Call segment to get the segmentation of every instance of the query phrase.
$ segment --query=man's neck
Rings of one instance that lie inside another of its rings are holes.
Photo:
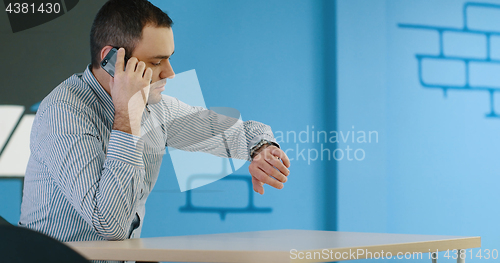
[[[104,69],[91,67],[91,71],[92,73],[99,83],[110,96],[110,88],[109,84],[111,76],[105,71],[103,70]]]

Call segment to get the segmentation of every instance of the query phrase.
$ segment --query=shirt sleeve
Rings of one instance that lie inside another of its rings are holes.
[[[39,157],[48,169],[54,182],[61,190],[64,196],[78,213],[88,224],[92,225],[99,235],[108,240],[122,240],[126,238],[134,216],[133,212],[137,201],[136,198],[138,189],[145,172],[142,156],[143,141],[139,137],[116,130],[111,131],[107,152],[105,152],[105,144],[96,129],[95,125],[84,111],[62,102],[58,102],[47,107],[39,117],[40,129],[42,138],[35,147],[43,147],[47,155]]]
[[[270,127],[262,123],[254,121],[245,121],[220,113],[200,107],[191,106],[175,98],[167,96],[163,96],[163,100],[166,105],[167,112],[166,116],[167,146],[182,150],[194,152],[196,151],[209,153],[217,156],[241,159],[250,161],[250,149],[262,139],[266,139],[273,142],[276,142]]]

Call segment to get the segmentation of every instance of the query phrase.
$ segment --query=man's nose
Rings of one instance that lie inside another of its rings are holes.
[[[164,68],[162,68],[161,76],[160,76],[162,79],[165,78],[173,79],[175,77],[175,73],[171,65],[169,60],[167,60],[167,64],[166,62]]]

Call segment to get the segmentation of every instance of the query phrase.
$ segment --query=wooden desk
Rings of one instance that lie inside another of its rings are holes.
[[[94,241],[72,242],[65,243],[90,260],[114,260],[207,262],[267,262],[271,263],[290,262],[322,262],[358,259],[369,258],[371,253],[374,259],[376,255],[387,258],[391,252],[392,258],[397,258],[398,254],[403,258],[415,252],[421,252],[420,257],[431,261],[429,252],[481,247],[480,237],[439,236],[425,235],[389,234],[298,230],[275,230],[265,231],[203,235],[130,239],[123,241]],[[307,254],[317,259],[307,260]],[[457,263],[465,262],[458,258]]]

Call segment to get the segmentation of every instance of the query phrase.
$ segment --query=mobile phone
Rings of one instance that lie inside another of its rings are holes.
[[[100,63],[100,66],[112,77],[114,77],[115,69],[115,65],[117,58],[117,48],[112,48],[105,57]]]
[[[117,53],[118,49],[117,47],[113,47],[108,53],[105,57],[100,63],[101,67],[112,77],[114,77],[116,60],[117,60]],[[129,58],[126,56],[125,56],[124,60],[125,66]]]

